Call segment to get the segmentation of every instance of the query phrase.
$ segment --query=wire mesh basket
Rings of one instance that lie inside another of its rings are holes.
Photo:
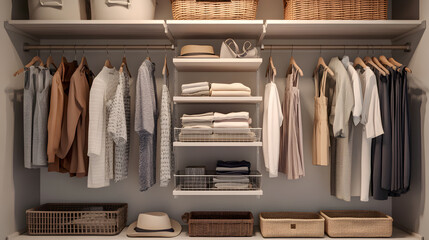
[[[30,209],[26,211],[27,229],[29,235],[115,235],[120,233],[125,227],[127,220],[127,204],[116,204],[112,203],[106,204],[60,204],[53,203],[49,204],[45,204],[35,208]]]
[[[261,180],[262,176],[259,171],[252,171],[247,175],[218,175],[213,172],[209,172],[204,175],[186,175],[184,171],[179,171],[174,175],[176,183],[176,190],[185,191],[238,191],[242,190],[244,191],[261,190]]]
[[[175,141],[182,142],[257,142],[261,141],[262,129],[260,128],[209,128],[205,129],[189,128],[174,128],[175,137]]]

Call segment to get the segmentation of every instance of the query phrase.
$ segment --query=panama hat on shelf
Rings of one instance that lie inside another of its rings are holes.
[[[170,218],[166,213],[160,212],[149,212],[147,213],[142,213],[138,215],[138,220],[130,225],[127,230],[127,236],[130,237],[176,237],[181,233],[182,227],[179,222]]]
[[[220,57],[216,55],[215,56],[213,47],[209,45],[186,45],[181,48],[181,55],[178,57],[187,58],[218,58]]]

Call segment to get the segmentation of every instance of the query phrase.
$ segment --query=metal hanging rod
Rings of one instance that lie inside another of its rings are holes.
[[[175,49],[174,45],[24,45],[23,49],[24,51],[37,50],[165,50],[173,50]]]
[[[411,51],[411,47],[409,43],[404,45],[261,45],[261,50],[396,50]]]

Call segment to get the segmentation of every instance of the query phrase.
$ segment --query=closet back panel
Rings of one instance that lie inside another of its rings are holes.
[[[173,184],[166,188],[159,187],[159,180],[157,185],[145,192],[139,192],[138,177],[138,140],[134,131],[131,131],[131,154],[128,179],[118,183],[112,183],[110,187],[99,189],[87,189],[87,178],[70,178],[67,174],[50,173],[45,169],[41,170],[41,203],[56,202],[127,202],[129,206],[129,223],[135,220],[139,212],[152,211],[165,211],[178,221],[184,212],[210,210],[226,210],[251,211],[256,215],[263,211],[318,211],[324,209],[362,209],[382,211],[387,214],[391,214],[391,200],[383,201],[371,201],[367,203],[360,202],[358,197],[353,197],[351,202],[341,201],[330,195],[330,167],[313,167],[311,156],[313,116],[314,86],[312,78],[312,73],[320,55],[320,51],[294,51],[294,57],[305,73],[299,84],[301,95],[302,113],[306,175],[303,179],[292,181],[286,179],[285,175],[281,174],[276,179],[269,179],[264,169],[262,156],[260,157],[258,169],[264,174],[262,184],[264,195],[259,198],[248,196],[193,196],[174,198],[172,194]],[[252,88],[252,93],[256,94],[256,83],[259,82],[259,95],[263,95],[264,87],[267,81],[264,77],[270,51],[261,52],[264,60],[258,73],[199,73],[177,73],[172,63],[172,58],[176,53],[172,51],[167,51],[168,65],[171,74],[169,82],[172,94],[175,81],[192,82],[206,80],[211,82],[237,79]],[[258,152],[256,148],[181,148],[176,151],[176,161],[179,166],[206,164],[213,169],[216,160],[220,159],[229,160],[250,160],[256,169]],[[202,105],[182,104],[177,107],[178,111],[195,113],[214,110],[223,112],[243,110],[251,111],[252,118],[256,118],[258,114],[262,124],[262,105],[259,113],[255,112],[256,108],[252,105]],[[278,73],[276,81],[282,100],[284,92],[286,71],[291,51],[273,51],[272,54]],[[107,53],[103,51],[85,51],[91,69],[97,74],[103,66]],[[127,51],[126,54],[132,75],[135,80],[138,68],[147,55],[146,51]],[[156,72],[158,97],[160,100],[162,81],[161,73],[165,52],[161,51],[150,51],[150,57],[156,64]],[[114,66],[119,66],[123,55],[123,51],[110,51],[109,55]],[[211,43],[218,51],[221,41],[197,41],[179,42],[178,51],[183,44],[196,43]],[[328,63],[331,57],[345,54],[341,51],[323,51],[322,55]],[[67,41],[52,41],[41,42],[45,44],[72,44]],[[58,62],[62,54],[62,51],[53,51],[52,55]],[[70,60],[76,57],[73,51],[66,51],[65,56]],[[301,44],[326,44],[323,42],[309,41],[300,41]],[[346,53],[353,59],[359,52],[351,51]],[[390,56],[390,52],[384,52],[376,51],[374,55],[385,54]],[[79,40],[78,44],[90,44],[94,42]],[[278,42],[276,44],[298,44],[298,42]],[[361,51],[359,55],[363,56],[374,52]],[[82,52],[78,50],[76,58],[80,60]],[[329,44],[346,44],[343,40]],[[389,44],[385,42],[374,42],[370,44]],[[347,44],[360,44],[358,42],[348,41]],[[50,52],[42,52],[42,56],[46,57]],[[109,41],[109,44],[127,44]],[[360,43],[368,44],[368,40]],[[131,97],[134,101],[134,91]],[[261,147],[259,154],[263,155]],[[132,114],[131,124],[134,123]]]

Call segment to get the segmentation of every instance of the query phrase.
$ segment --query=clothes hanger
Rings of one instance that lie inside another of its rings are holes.
[[[148,47],[146,47],[147,55],[146,60],[147,60],[151,61],[150,54],[149,56],[149,51]]]
[[[39,66],[43,67],[44,65],[43,61],[39,56],[39,54],[37,54],[29,63],[25,65],[25,67],[20,69],[13,74],[14,78],[15,77],[25,71],[25,69],[30,67],[37,63],[38,62],[39,62]]]
[[[335,74],[334,73],[326,64],[322,56],[322,50],[320,47],[320,54],[316,68],[317,70],[322,65],[328,72],[333,78]]]
[[[391,58],[393,57],[389,58],[389,62],[398,67],[402,67],[404,65],[398,62],[393,58]],[[409,73],[412,73],[412,70],[410,68],[406,67],[405,66],[405,70]]]
[[[269,63],[268,63],[266,72],[266,76],[267,78],[272,70],[272,72],[274,78],[277,74],[277,71],[275,66],[273,62],[272,53],[272,48],[270,48],[270,52]]]
[[[361,66],[362,68],[366,68],[367,66],[362,59],[363,58],[357,57],[356,57],[354,61],[354,67]]]
[[[165,49],[165,53],[164,64],[162,72],[163,75],[168,77],[169,76],[169,72],[167,63],[167,59],[166,48]]]
[[[372,66],[376,69],[384,76],[386,76],[386,72],[385,72],[380,68],[372,61],[371,57],[368,56],[364,58],[365,63],[366,63]]]
[[[390,71],[383,66],[376,57],[373,57],[372,59],[375,64],[387,74],[385,75],[390,75]]]
[[[392,69],[396,70],[397,68],[397,67],[387,60],[387,58],[383,55],[382,54],[379,58],[380,62],[385,65],[392,68]]]
[[[296,62],[293,56],[293,45],[292,47],[291,58],[290,60],[289,67],[287,71],[287,74],[290,74],[292,71],[292,66],[294,66],[297,70],[301,77],[305,76],[304,75],[303,72]]]
[[[108,68],[112,68],[110,69],[114,68],[111,63],[110,61],[110,57],[108,49],[108,45],[106,48],[107,56],[107,58],[105,62],[104,66]]]
[[[48,68],[50,67],[51,64],[55,69],[56,70],[58,69],[54,62],[53,58],[51,54],[51,50],[50,48],[49,55],[46,62],[45,67]]]
[[[124,66],[125,68],[126,69],[129,76],[131,79],[131,74],[127,64],[126,54],[125,51],[125,46],[124,48],[124,54],[123,56],[121,65],[119,71],[122,72],[123,72]]]

